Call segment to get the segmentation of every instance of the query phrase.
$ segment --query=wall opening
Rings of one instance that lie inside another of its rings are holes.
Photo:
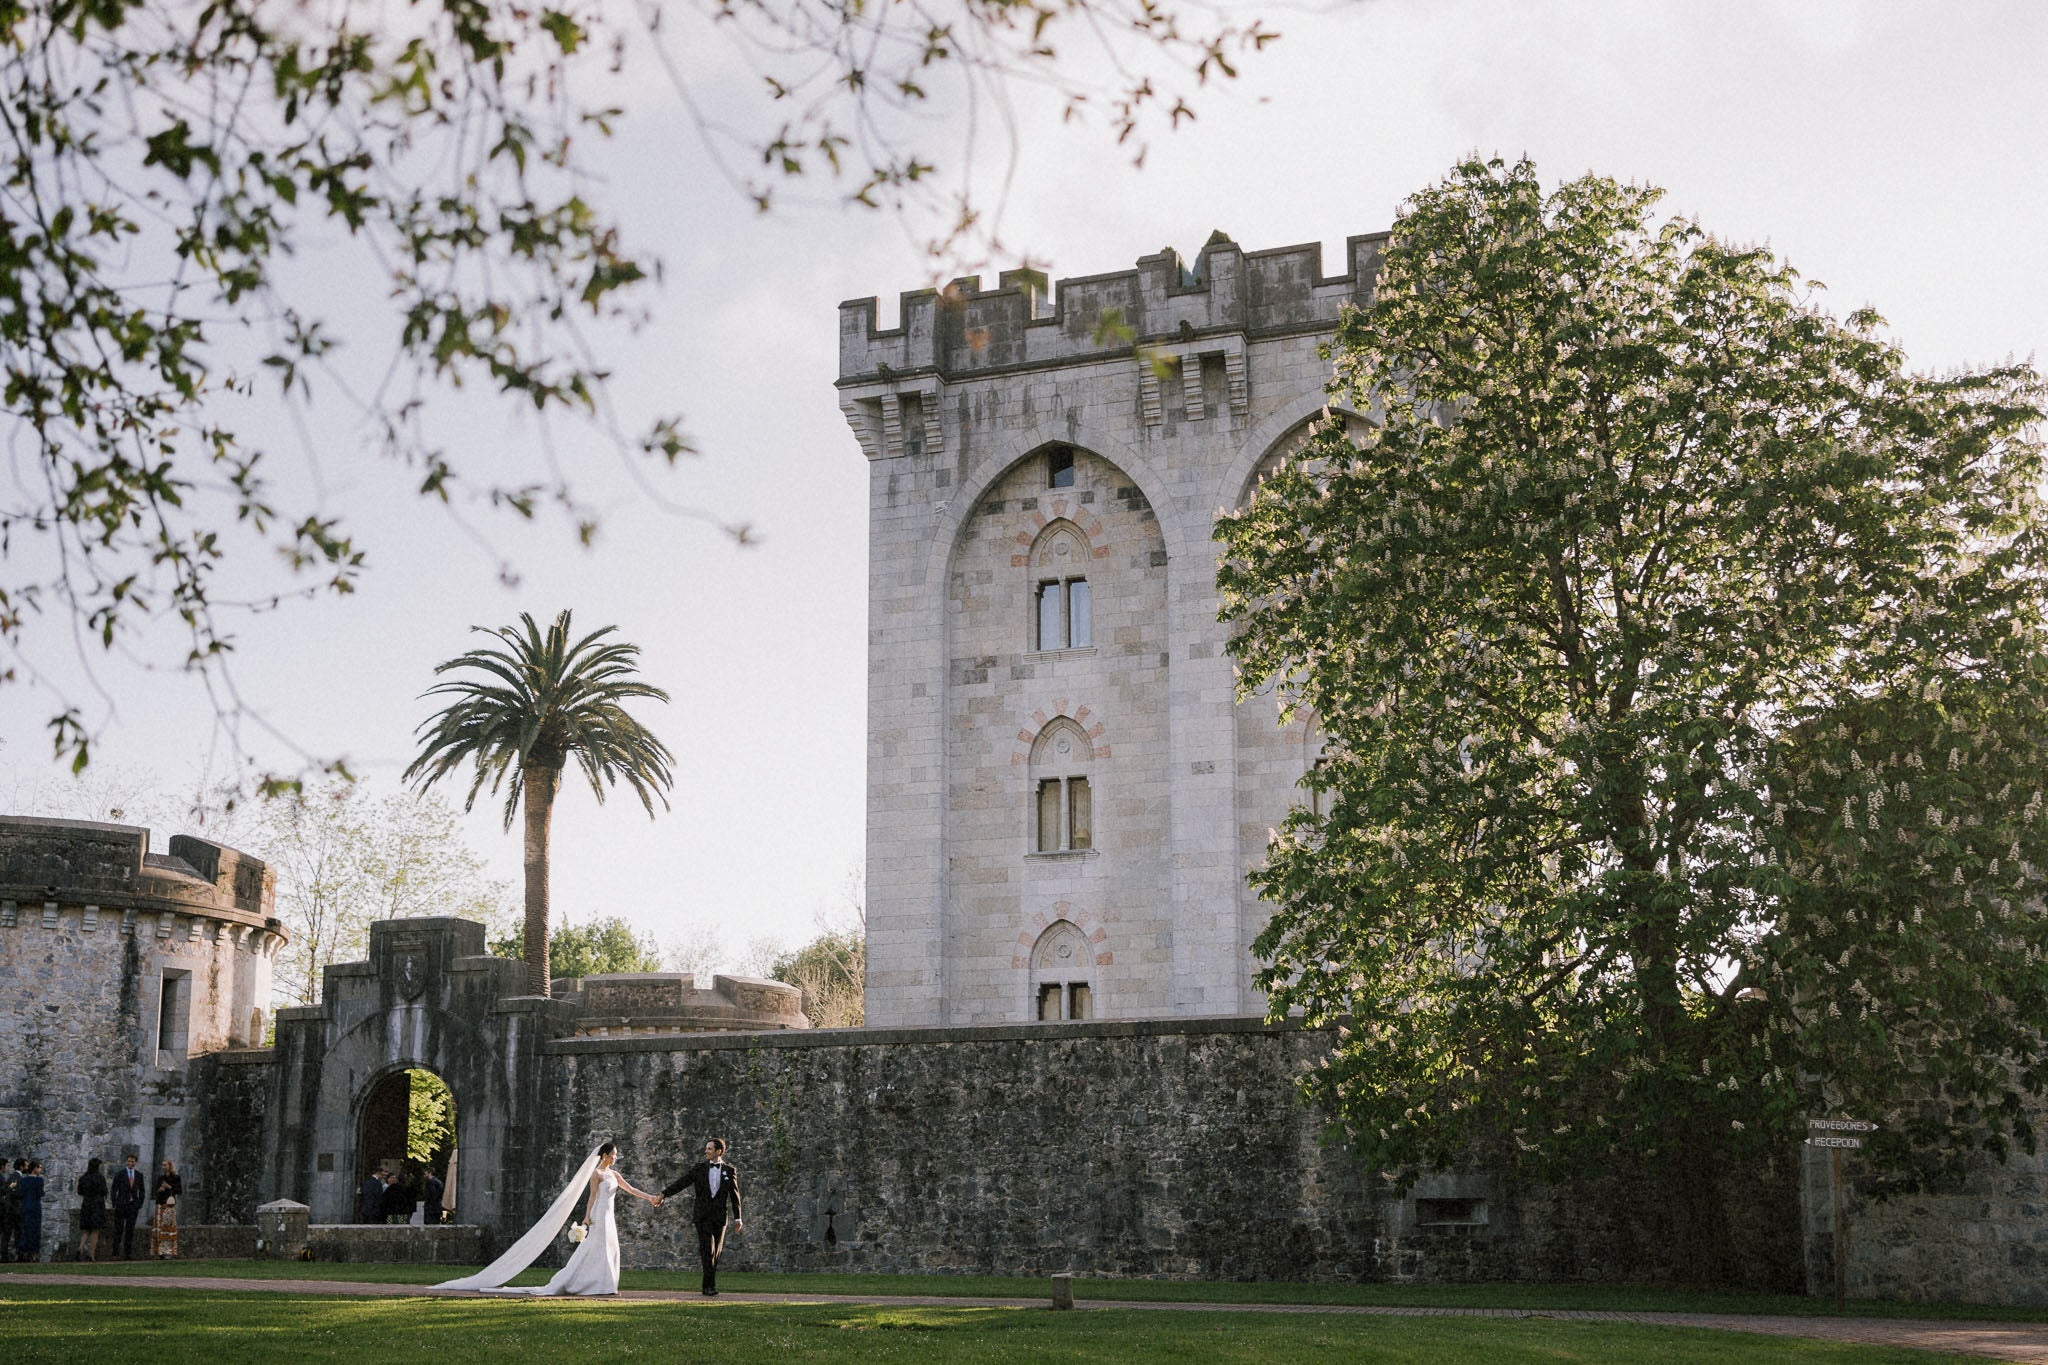
[[[420,1067],[386,1073],[363,1097],[358,1120],[359,1180],[387,1170],[395,1177],[392,1186],[374,1211],[361,1199],[357,1217],[369,1221],[443,1222],[453,1208],[457,1144],[456,1111],[453,1093],[435,1072]]]
[[[160,990],[156,1049],[157,1055],[156,1065],[160,1067],[182,1066],[187,1059],[190,1006],[191,973],[181,969],[165,969],[162,974]]]
[[[1483,1226],[1487,1224],[1487,1204],[1484,1198],[1418,1198],[1415,1202],[1416,1226]]]
[[[178,1162],[182,1156],[180,1139],[181,1121],[173,1119],[156,1119],[153,1124],[151,1154],[147,1171],[148,1183],[153,1192],[155,1178],[162,1171],[163,1163],[167,1160]]]

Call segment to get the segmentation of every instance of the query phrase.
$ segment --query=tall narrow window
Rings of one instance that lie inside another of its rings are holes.
[[[1029,559],[1031,610],[1029,649],[1049,651],[1090,646],[1093,642],[1092,585],[1086,575],[1096,555],[1076,523],[1063,519],[1048,523],[1034,543]]]
[[[1047,454],[1047,488],[1066,488],[1074,486],[1075,480],[1074,454],[1071,449],[1057,448]]]
[[[1037,848],[1039,852],[1058,852],[1063,846],[1061,835],[1061,815],[1063,802],[1062,783],[1061,779],[1048,779],[1038,783],[1038,831]]]
[[[164,970],[161,980],[157,1042],[157,1066],[164,1067],[182,1065],[185,1060],[188,1045],[187,1032],[190,1002],[190,973],[183,970]]]
[[[1068,1001],[1067,1019],[1082,1020],[1093,1017],[1091,987],[1085,982],[1069,983],[1067,995]]]
[[[1092,803],[1090,785],[1086,777],[1079,776],[1063,779],[1044,779],[1037,784],[1037,851],[1043,853],[1087,850],[1092,848]]]
[[[1088,734],[1072,718],[1063,716],[1050,720],[1034,741],[1030,757],[1030,828],[1027,848],[1042,855],[1092,850],[1094,845],[1091,770],[1096,753]]]
[[[1078,578],[1064,581],[1050,580],[1038,584],[1036,613],[1037,629],[1035,647],[1040,651],[1082,647],[1092,643],[1092,610],[1088,582]]]
[[[1041,1021],[1056,1021],[1061,1018],[1062,988],[1058,983],[1046,983],[1039,987],[1037,1001],[1037,1018]]]

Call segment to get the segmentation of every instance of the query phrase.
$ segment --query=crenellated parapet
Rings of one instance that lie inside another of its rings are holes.
[[[275,874],[263,861],[224,845],[187,835],[172,836],[167,854],[150,854],[148,829],[117,824],[0,815],[0,908],[12,904],[17,920],[24,905],[42,911],[52,902],[105,913],[119,911],[124,925],[131,928],[139,916],[171,916],[222,922],[281,937],[281,923],[272,916]]]
[[[1133,270],[1060,280],[1055,291],[1038,270],[1005,270],[994,289],[984,289],[978,276],[957,280],[942,290],[922,289],[901,294],[896,327],[883,329],[876,297],[843,302],[839,309],[841,407],[869,459],[941,451],[945,436],[941,413],[949,387],[962,381],[1043,368],[1118,361],[1143,367],[1145,419],[1155,425],[1170,402],[1160,394],[1157,375],[1176,362],[1192,417],[1202,416],[1201,362],[1212,357],[1226,375],[1225,402],[1240,419],[1250,411],[1247,346],[1260,340],[1333,330],[1345,306],[1369,304],[1386,233],[1350,237],[1339,273],[1325,276],[1319,243],[1248,252],[1219,235],[1189,265],[1171,248],[1140,258]]]
[[[693,973],[634,973],[597,975],[557,984],[558,994],[567,991],[580,1010],[575,1032],[584,1037],[697,1032],[733,1032],[807,1028],[811,1025],[801,1009],[801,992],[795,987],[778,981],[715,974],[710,987],[697,987]]]

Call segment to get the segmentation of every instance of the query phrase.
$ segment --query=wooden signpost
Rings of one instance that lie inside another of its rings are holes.
[[[1845,1215],[1842,1188],[1842,1155],[1844,1151],[1860,1150],[1863,1146],[1862,1134],[1877,1131],[1878,1125],[1874,1122],[1856,1119],[1810,1119],[1807,1125],[1809,1135],[1805,1141],[1808,1146],[1829,1151],[1831,1168],[1831,1196],[1833,1219],[1833,1249],[1836,1310],[1838,1314],[1845,1312],[1846,1269],[1845,1264]]]

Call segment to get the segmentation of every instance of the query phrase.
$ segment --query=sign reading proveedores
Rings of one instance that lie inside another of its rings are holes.
[[[1809,1134],[1805,1144],[1817,1148],[1847,1150],[1860,1150],[1863,1145],[1862,1139],[1854,1134],[1874,1132],[1878,1126],[1875,1122],[1857,1119],[1809,1119],[1807,1125]]]

